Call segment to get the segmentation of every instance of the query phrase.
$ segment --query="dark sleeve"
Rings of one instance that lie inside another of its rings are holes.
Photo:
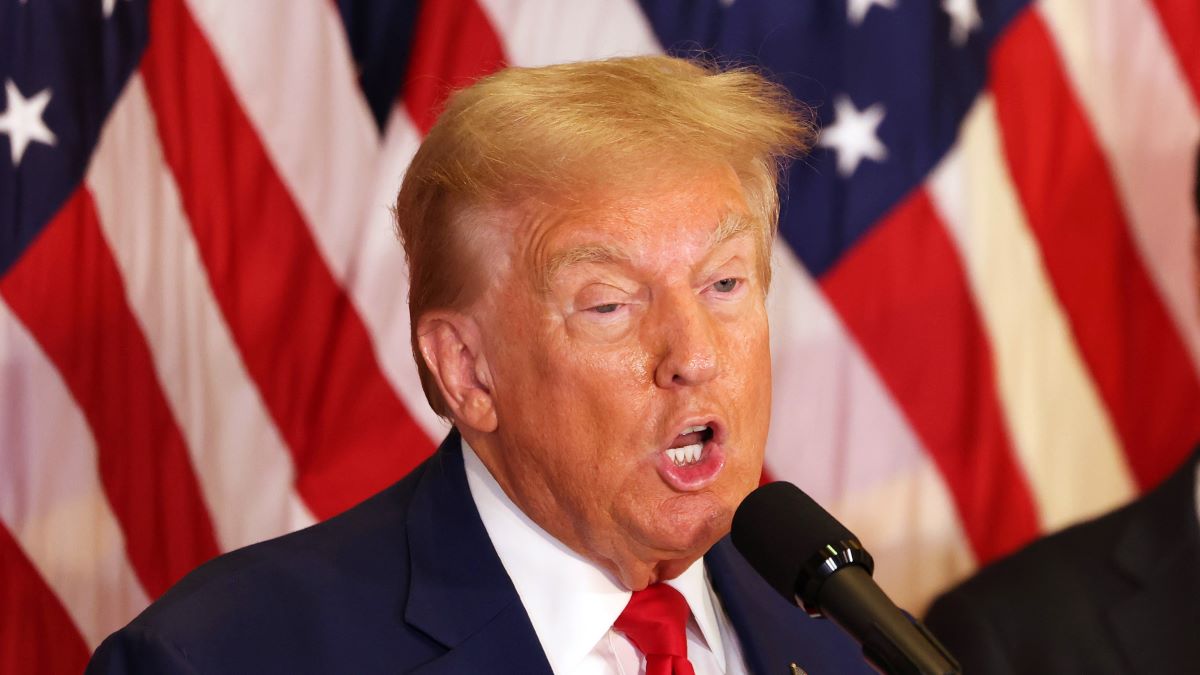
[[[1006,655],[996,630],[980,607],[961,591],[953,591],[938,598],[931,607],[925,619],[925,624],[962,665],[964,674],[972,675],[1018,675]]]
[[[198,672],[178,648],[149,631],[132,627],[127,627],[106,639],[95,652],[86,669],[85,675],[150,675],[167,674],[196,675]]]

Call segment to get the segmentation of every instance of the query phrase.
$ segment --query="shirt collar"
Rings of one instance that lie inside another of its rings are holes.
[[[701,634],[715,658],[716,663],[720,665],[723,671],[726,657],[715,605],[715,596],[708,578],[707,571],[703,563],[703,558],[700,558],[677,577],[665,582],[681,593],[687,602],[692,612],[692,616]]]
[[[627,604],[631,593],[604,570],[567,547],[536,524],[511,501],[464,438],[462,444],[464,463],[469,489],[485,528],[500,559],[515,587],[554,672],[571,672],[607,633]],[[712,594],[702,559],[698,560],[678,577],[666,582],[680,592],[687,602],[700,632],[719,664],[725,664],[725,655]]]

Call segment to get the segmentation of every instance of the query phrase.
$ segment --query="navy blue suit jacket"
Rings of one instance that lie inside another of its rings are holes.
[[[418,673],[426,675],[457,673],[551,673],[549,666],[525,610],[486,533],[467,486],[458,433],[451,433],[436,454],[399,483],[335,518],[302,531],[223,555],[192,572],[127,626],[105,640],[93,657],[87,673]],[[739,636],[748,666],[755,673],[786,675],[794,662],[809,673],[869,673],[857,646],[829,622],[810,618],[784,601],[754,573],[725,538],[705,556],[710,578]]]

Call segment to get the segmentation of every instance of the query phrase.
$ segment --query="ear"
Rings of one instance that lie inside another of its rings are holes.
[[[489,433],[497,429],[497,418],[486,359],[481,350],[482,342],[480,332],[474,319],[460,313],[449,311],[433,311],[418,318],[417,341],[422,356],[434,378],[455,422],[480,432]]]

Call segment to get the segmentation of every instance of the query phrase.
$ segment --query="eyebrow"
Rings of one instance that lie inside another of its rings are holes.
[[[551,281],[564,270],[583,264],[611,264],[629,261],[628,256],[617,248],[601,244],[583,244],[555,254],[547,262],[543,267],[541,276],[543,288],[548,288]],[[750,219],[743,214],[735,214],[725,216],[710,236],[710,250],[750,230],[752,225]]]
[[[548,289],[552,280],[563,271],[572,267],[583,264],[610,264],[628,261],[628,256],[614,247],[596,244],[585,244],[554,254],[542,268],[541,279],[543,289]]]
[[[724,217],[712,234],[710,240],[710,249],[715,248],[733,238],[751,230],[752,226],[751,219],[744,214],[737,213],[733,213]]]

